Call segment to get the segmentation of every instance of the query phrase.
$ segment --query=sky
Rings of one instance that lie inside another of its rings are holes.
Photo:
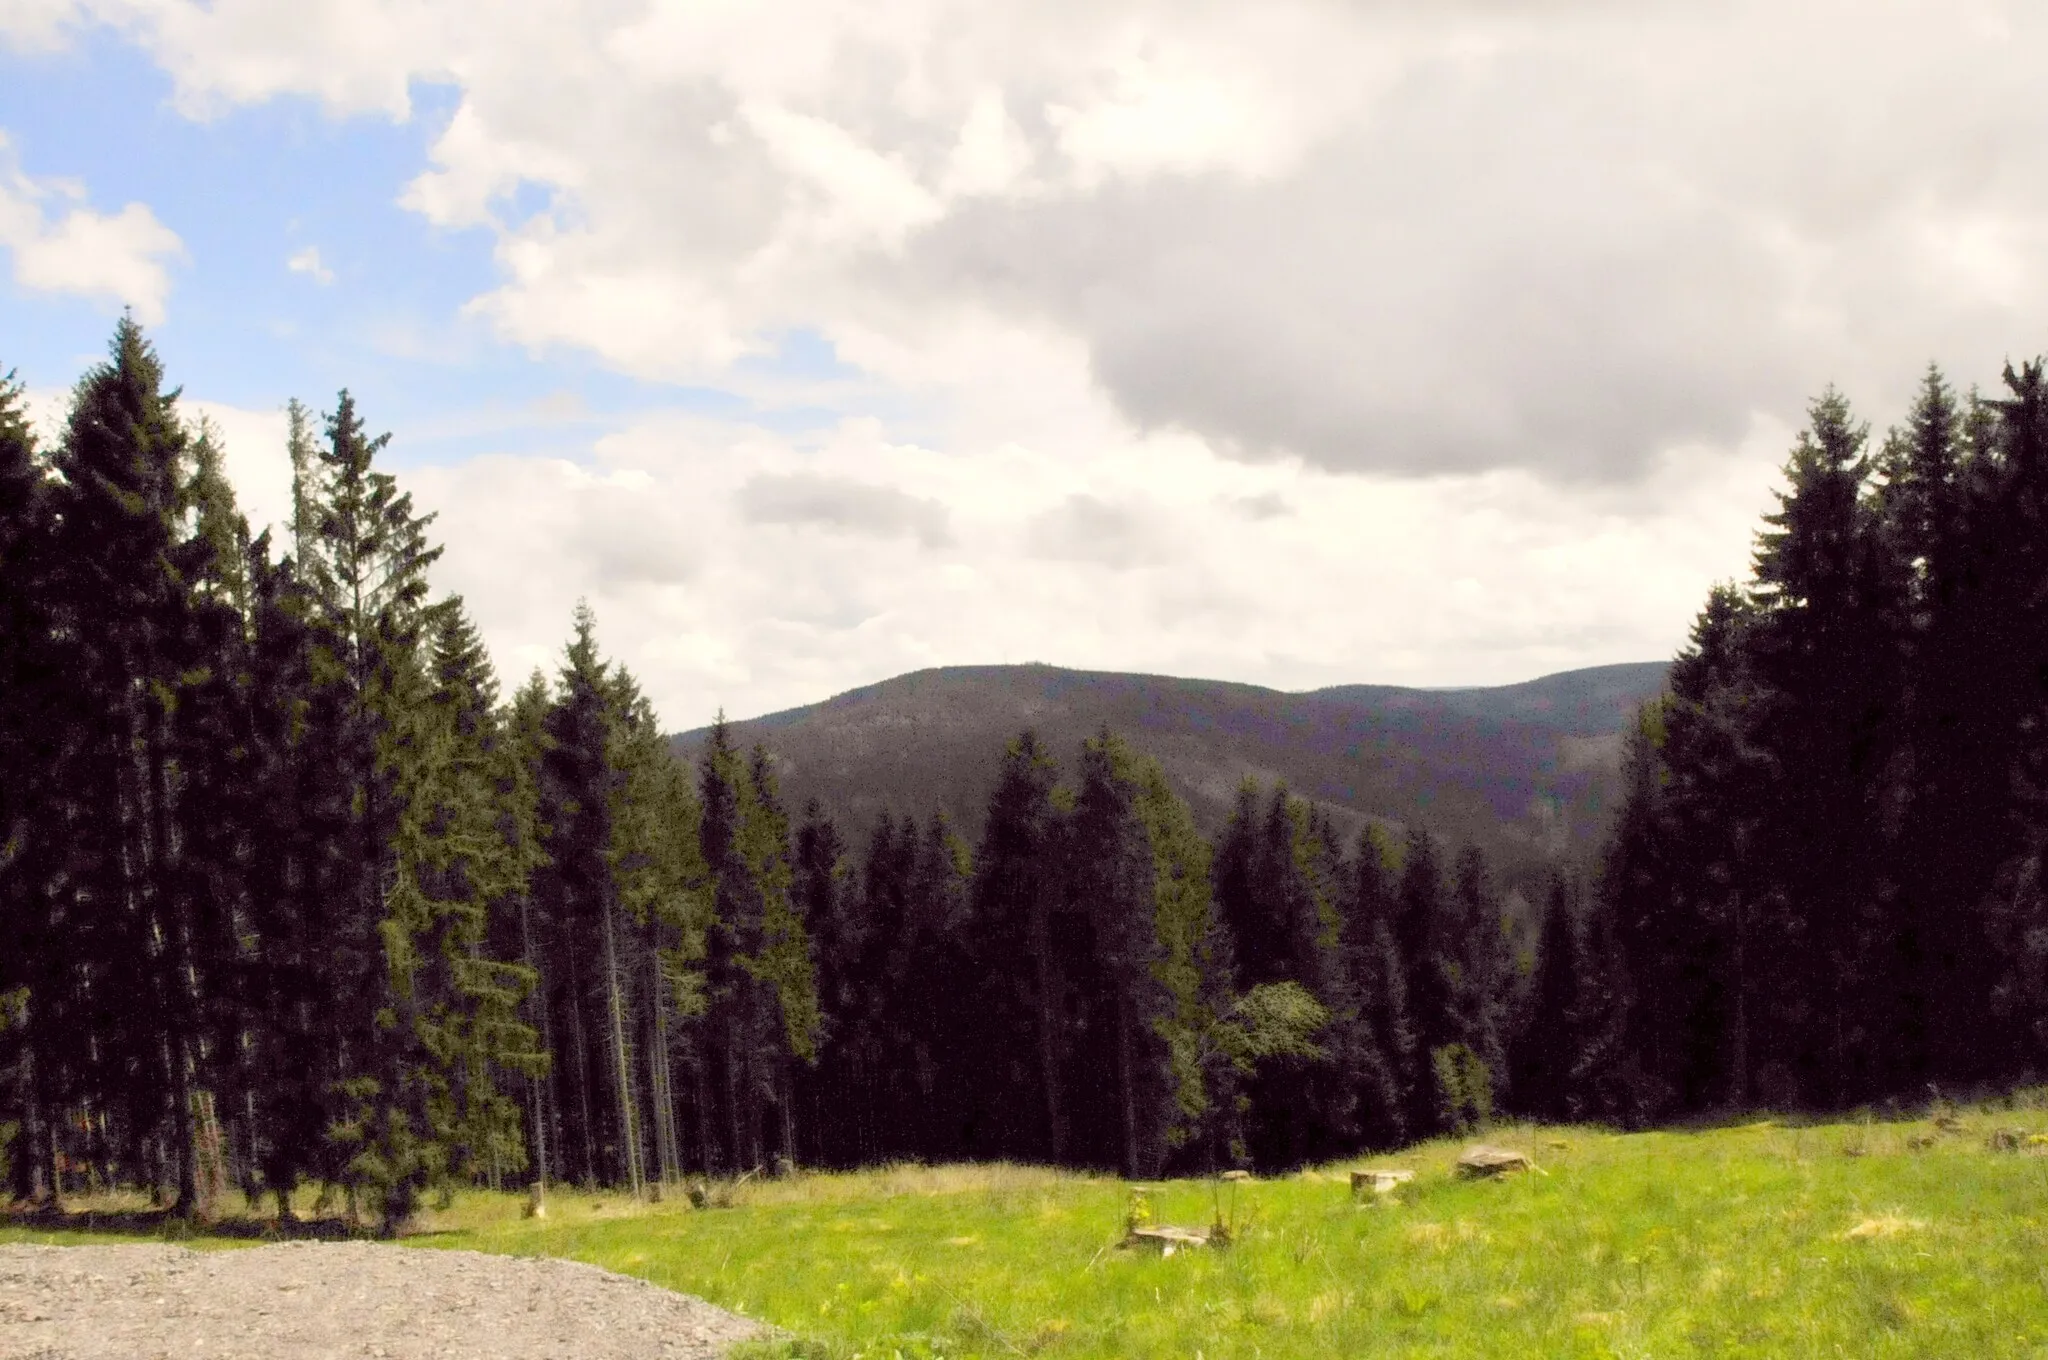
[[[1833,383],[1879,431],[1900,418],[1929,360],[1966,388],[2048,348],[2048,7],[2013,2],[1506,0],[862,0],[0,0],[0,372],[15,368],[49,429],[127,306],[154,339],[189,412],[215,421],[243,506],[260,527],[287,504],[283,404],[329,409],[346,386],[446,549],[435,583],[466,598],[509,685],[557,662],[579,597],[673,728],[779,710],[925,666],[1025,662],[1230,679],[1294,690],[1343,683],[1482,685],[1674,652],[1713,582],[1740,577],[1808,403]]]

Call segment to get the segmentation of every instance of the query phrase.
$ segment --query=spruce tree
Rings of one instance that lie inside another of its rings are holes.
[[[1831,390],[1816,402],[1786,469],[1788,485],[1758,542],[1755,569],[1760,614],[1753,637],[1754,666],[1769,693],[1758,734],[1774,765],[1774,806],[1759,850],[1775,881],[1774,910],[1765,927],[1777,947],[1759,960],[1770,971],[1764,988],[1781,998],[1820,985],[1807,1009],[1782,1008],[1771,1018],[1772,1058],[1799,1098],[1833,1104],[1869,1094],[1878,1075],[1871,1064],[1879,1034],[1869,1013],[1881,941],[1888,935],[1883,864],[1883,779],[1891,758],[1900,686],[1896,626],[1903,612],[1903,586],[1887,554],[1867,490],[1872,460],[1865,454],[1867,428],[1855,422],[1845,401]]]
[[[858,962],[866,936],[846,845],[836,824],[814,798],[805,804],[794,837],[791,866],[793,905],[807,927],[814,958],[813,983],[819,1011],[813,1062],[797,1072],[795,1100],[805,1134],[798,1160],[815,1165],[838,1165],[844,1154],[834,1126],[842,1122],[862,1123],[855,1115],[857,1081],[848,1079],[840,1052],[861,1023]]]
[[[1893,1091],[1918,1090],[1952,1067],[1959,1050],[1944,1036],[1968,1032],[1982,988],[1965,979],[1983,974],[1984,945],[1978,910],[1984,882],[1978,860],[1983,771],[1994,761],[1969,692],[1977,659],[1963,655],[1969,640],[1956,630],[1968,592],[1969,537],[1965,520],[1972,470],[1966,413],[1938,369],[1930,364],[1905,426],[1890,433],[1881,459],[1880,528],[1897,573],[1907,584],[1907,612],[1901,627],[1905,671],[1898,745],[1910,774],[1896,790],[1898,825],[1886,866],[1899,896],[1888,966],[1893,1015],[1879,1047],[1890,1058],[1883,1083]]]
[[[1407,1125],[1414,1135],[1440,1131],[1443,1125],[1431,1055],[1457,1041],[1458,1030],[1450,969],[1452,940],[1440,861],[1431,835],[1419,826],[1411,828],[1402,859],[1402,871],[1393,906],[1391,932],[1395,948],[1406,970],[1406,994],[1414,1035],[1413,1067],[1402,1075],[1402,1086],[1409,1096]]]
[[[758,949],[740,960],[772,1002],[777,1031],[766,1045],[761,1064],[769,1076],[763,1090],[778,1136],[778,1157],[791,1160],[795,1152],[794,1099],[795,1063],[814,1063],[820,1019],[810,939],[797,900],[792,897],[789,826],[766,749],[756,745],[749,755],[747,791],[751,796],[742,800],[740,847],[742,862],[754,885],[750,898],[760,903]]]
[[[1626,955],[1618,936],[1616,918],[1605,901],[1596,895],[1570,931],[1566,942],[1575,950],[1572,974],[1572,1000],[1563,1017],[1563,1031],[1572,1041],[1560,1079],[1565,1092],[1564,1117],[1575,1122],[1596,1121],[1623,1127],[1640,1127],[1646,1122],[1645,1083],[1639,1058],[1629,1043],[1630,982],[1625,972]]]
[[[1988,684],[1987,706],[2009,746],[2005,841],[2000,869],[1978,911],[1986,961],[1959,978],[1973,990],[1989,977],[1991,1027],[1978,1026],[1979,1062],[2007,1081],[2048,1061],[2048,737],[2040,716],[2048,700],[2048,518],[2048,360],[2033,360],[2003,373],[2009,395],[1991,404],[1997,419],[1991,493],[1978,512],[1980,549],[1996,573],[1990,595],[1996,611],[1979,619],[1994,630],[1976,637],[1971,648]]]
[[[1567,1117],[1572,1102],[1571,1069],[1580,1045],[1572,1023],[1578,1007],[1577,978],[1587,959],[1567,882],[1560,876],[1553,878],[1543,914],[1533,994],[1528,1018],[1514,1046],[1511,1067],[1515,1109],[1539,1119],[1556,1122]]]
[[[506,707],[495,775],[501,833],[523,889],[507,909],[492,914],[493,955],[522,962],[533,982],[521,1011],[549,1060],[546,1071],[527,1076],[524,1085],[524,1124],[534,1206],[542,1209],[549,1182],[560,1179],[561,1117],[554,1086],[560,1074],[552,1023],[548,919],[537,901],[549,860],[543,847],[542,798],[550,691],[544,674],[536,667]]]
[[[528,979],[522,967],[484,954],[491,902],[516,896],[519,865],[499,833],[486,713],[494,694],[472,632],[449,605],[429,606],[427,571],[440,554],[406,492],[374,463],[390,436],[370,437],[345,390],[310,461],[294,447],[302,472],[295,491],[302,571],[312,596],[314,703],[333,724],[321,737],[347,803],[345,849],[334,880],[339,906],[327,922],[320,966],[333,997],[326,1043],[332,1058],[328,1134],[345,1157],[339,1174],[353,1195],[367,1192],[387,1233],[407,1219],[424,1188],[457,1173],[516,1157],[517,1106],[499,1090],[496,1071],[533,1071],[540,1057],[515,1008]]]
[[[62,602],[56,625],[68,642],[63,661],[81,701],[57,780],[79,807],[98,810],[64,829],[76,870],[63,932],[86,981],[87,1010],[81,1018],[87,1086],[130,1156],[169,1163],[180,1214],[197,1212],[203,992],[213,960],[202,957],[189,893],[181,891],[174,715],[199,657],[192,652],[191,595],[180,571],[190,442],[154,351],[130,317],[117,325],[109,359],[82,379],[54,463],[59,475],[51,599]]]
[[[1068,1103],[1064,1071],[1068,1040],[1062,980],[1053,950],[1051,920],[1060,892],[1060,815],[1053,802],[1057,768],[1033,731],[1026,731],[1009,743],[990,799],[982,838],[976,851],[971,914],[978,975],[973,1005],[986,1042],[987,1080],[982,1092],[995,1155],[1058,1163],[1068,1148]]]
[[[819,1162],[846,1167],[913,1155],[918,1149],[911,1131],[914,1104],[907,1086],[913,1041],[899,1013],[912,1003],[907,972],[910,923],[907,902],[917,847],[916,824],[906,821],[901,830],[885,812],[869,837],[857,883],[841,873],[837,832],[812,803],[798,831],[794,871],[796,895],[804,905],[816,951],[816,983],[821,1012],[818,1066],[807,1082],[815,1094],[810,1111]]]
[[[1077,1007],[1084,1036],[1069,1067],[1077,1117],[1073,1159],[1086,1165],[1114,1166],[1131,1177],[1154,1176],[1165,1161],[1170,1114],[1168,1062],[1157,1025],[1172,1014],[1175,1000],[1160,976],[1168,957],[1161,934],[1158,876],[1162,869],[1143,805],[1153,769],[1107,729],[1084,743],[1069,842],[1073,870],[1069,880],[1069,971],[1082,975]]]
[[[626,773],[617,766],[613,676],[597,651],[594,614],[580,603],[558,681],[558,697],[546,720],[547,744],[542,819],[547,828],[548,896],[557,938],[568,963],[560,997],[569,1023],[555,1025],[556,1043],[573,1046],[582,1176],[586,1181],[623,1185],[637,1195],[645,1188],[644,1131],[628,1022],[633,985],[616,864],[620,847],[614,822]]]
[[[177,652],[186,660],[182,692],[169,722],[171,834],[177,848],[177,868],[164,888],[174,904],[169,913],[186,933],[181,953],[192,1010],[192,1117],[196,1131],[194,1211],[209,1211],[234,1171],[246,1190],[257,1184],[249,1156],[253,1119],[246,1067],[237,1060],[247,1028],[245,984],[256,966],[249,888],[256,848],[251,831],[261,815],[250,799],[255,771],[251,693],[249,533],[224,473],[217,430],[201,422],[182,491],[181,533],[171,558],[186,595]],[[239,1155],[229,1130],[241,1129]]]
[[[64,732],[75,717],[66,711],[64,674],[53,630],[56,602],[49,593],[55,492],[28,421],[21,388],[10,373],[0,380],[0,1071],[6,1095],[0,1122],[13,1123],[18,1131],[9,1155],[15,1198],[27,1202],[51,1195],[59,1039],[72,998],[57,942],[55,871],[62,858],[61,828],[55,814],[64,796],[56,781]]]
[[[705,1012],[703,960],[713,919],[713,884],[702,854],[700,809],[692,793],[688,770],[672,756],[652,708],[625,667],[614,665],[611,684],[613,721],[610,761],[620,775],[612,796],[613,845],[610,861],[626,920],[621,937],[631,974],[644,980],[631,1022],[645,1056],[647,1127],[658,1177],[665,1183],[681,1176],[685,1163],[676,1084],[677,1065],[685,1049],[683,1028]]]
[[[1672,668],[1670,694],[1644,708],[1625,748],[1624,775],[1629,792],[1616,826],[1595,909],[1610,918],[1639,998],[1629,1020],[1633,1047],[1649,1084],[1640,1094],[1656,1109],[1693,1111],[1751,1100],[1758,1034],[1769,1035],[1767,969],[1759,964],[1771,953],[1770,914],[1779,897],[1765,847],[1777,767],[1761,736],[1768,692],[1752,666],[1757,612],[1747,595],[1731,586],[1717,586]]]
[[[1506,1056],[1511,960],[1508,947],[1506,907],[1483,851],[1468,844],[1457,856],[1448,908],[1451,918],[1442,959],[1448,978],[1452,1020],[1449,1042],[1469,1053],[1478,1065],[1467,1070],[1468,1081],[1477,1077],[1485,1090],[1467,1089],[1465,1098],[1478,1101],[1489,1110],[1506,1099],[1510,1083]]]
[[[764,750],[744,759],[732,746],[721,714],[700,764],[701,846],[714,906],[707,929],[704,968],[706,1011],[701,1025],[697,1070],[700,1106],[717,1114],[707,1120],[704,1134],[709,1160],[737,1169],[766,1166],[771,1156],[794,1157],[794,1062],[813,1060],[819,1015],[808,935],[791,899],[788,829]]]
[[[337,744],[345,729],[347,696],[340,685],[316,683],[318,598],[302,583],[294,560],[271,561],[267,533],[250,548],[249,737],[246,791],[251,852],[248,873],[248,927],[255,940],[255,959],[241,986],[243,1034],[237,1044],[242,1074],[245,1153],[264,1189],[276,1194],[279,1216],[289,1217],[292,1191],[307,1176],[334,1183],[342,1179],[341,1160],[326,1134],[336,1105],[329,1083],[337,1079],[332,962],[350,858],[356,848],[350,787]]]
[[[492,919],[514,914],[529,891],[533,852],[518,840],[517,810],[507,808],[497,683],[482,641],[458,596],[437,605],[429,638],[430,682],[414,762],[419,784],[406,791],[409,820],[421,832],[412,850],[401,849],[400,884],[416,887],[420,973],[413,981],[420,1038],[432,1060],[424,1078],[426,1125],[449,1149],[449,1174],[495,1185],[526,1167],[519,1088],[545,1072],[548,1057],[522,1011],[536,978],[519,954],[492,952]]]
[[[1407,1141],[1417,1093],[1409,1087],[1420,1071],[1415,1025],[1410,1011],[1408,971],[1395,936],[1395,908],[1399,880],[1398,847],[1380,826],[1372,826],[1361,834],[1352,864],[1351,889],[1345,910],[1346,961],[1362,1027],[1360,1052],[1354,1066],[1360,1136],[1371,1147],[1395,1147]]]
[[[1299,987],[1329,1015],[1318,1054],[1279,1057],[1263,1066],[1251,1084],[1247,1141],[1253,1160],[1261,1166],[1288,1166],[1332,1156],[1354,1144],[1358,1135],[1356,1071],[1366,1060],[1358,1006],[1345,965],[1338,861],[1333,836],[1305,802],[1277,784],[1263,803],[1254,796],[1240,804],[1241,815],[1227,828],[1218,859],[1230,869],[1218,882],[1218,908],[1234,944],[1239,990],[1288,982]]]
[[[1171,1082],[1164,1137],[1166,1155],[1173,1160],[1211,1167],[1225,1156],[1229,1139],[1237,1135],[1235,1115],[1236,1079],[1244,1074],[1234,1060],[1247,1058],[1260,1041],[1242,1031],[1224,1033],[1234,1009],[1228,937],[1216,915],[1210,876],[1211,847],[1198,831],[1190,808],[1172,789],[1158,762],[1148,757],[1134,761],[1132,807],[1143,827],[1151,858],[1151,917],[1155,954],[1150,970],[1164,995],[1149,1027],[1162,1044],[1165,1073]]]

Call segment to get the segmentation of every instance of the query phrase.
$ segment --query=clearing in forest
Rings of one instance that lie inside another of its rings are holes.
[[[523,1196],[472,1193],[429,1215],[410,1245],[570,1258],[649,1280],[786,1328],[804,1339],[764,1352],[835,1360],[1029,1355],[1050,1357],[1635,1356],[2037,1357],[2047,1355],[2048,1111],[2024,1101],[1941,1120],[1800,1124],[1762,1120],[1721,1129],[1620,1135],[1585,1129],[1493,1128],[1484,1142],[1530,1154],[1536,1169],[1491,1179],[1456,1175],[1464,1142],[1441,1142],[1267,1181],[1156,1183],[1144,1195],[1153,1221],[1206,1231],[1222,1211],[1231,1243],[1179,1251],[1120,1250],[1133,1199],[1124,1181],[1009,1166],[904,1168],[746,1183],[724,1208],[694,1209],[680,1192],[650,1205],[612,1194],[553,1194],[544,1220],[522,1217]],[[1412,1168],[1415,1178],[1384,1194],[1351,1191],[1352,1166]],[[107,1240],[15,1224],[0,1241]]]

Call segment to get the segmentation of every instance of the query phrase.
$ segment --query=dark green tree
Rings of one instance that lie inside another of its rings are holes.
[[[984,1040],[983,1125],[991,1134],[986,1154],[1058,1163],[1069,1146],[1069,1102],[1064,1075],[1068,1042],[1064,985],[1052,939],[1052,919],[1061,895],[1061,814],[1054,802],[1057,767],[1034,733],[1027,730],[1008,745],[990,800],[982,838],[974,856],[975,871],[971,895],[971,928],[979,975],[971,1004]]]
[[[10,373],[0,381],[0,1058],[1,1122],[15,1129],[9,1160],[16,1199],[35,1202],[52,1193],[53,1139],[64,1015],[75,1002],[57,942],[57,878],[63,843],[57,813],[66,804],[57,783],[65,730],[76,717],[65,710],[68,687],[53,627],[57,601],[50,596],[56,490],[39,455],[20,386]]]
[[[1409,1001],[1409,972],[1395,936],[1395,914],[1399,884],[1398,847],[1377,825],[1361,834],[1352,864],[1351,893],[1345,909],[1346,959],[1363,1029],[1355,1074],[1361,1139],[1371,1147],[1397,1147],[1409,1139],[1411,1113],[1419,1097],[1412,1087],[1421,1072],[1418,1039]]]
[[[207,1079],[203,1011],[221,962],[201,936],[177,831],[181,799],[195,794],[180,777],[175,726],[179,703],[209,659],[195,650],[189,528],[191,442],[155,352],[131,317],[116,327],[109,359],[81,380],[54,464],[60,478],[51,566],[65,668],[80,697],[56,781],[74,808],[98,810],[64,827],[72,864],[62,933],[89,1002],[77,1030],[88,1071],[78,1095],[104,1110],[108,1127],[130,1158],[167,1165],[182,1215],[198,1212],[199,1125]]]
[[[1754,560],[1758,614],[1750,641],[1752,664],[1766,694],[1756,738],[1773,764],[1772,807],[1756,849],[1773,881],[1763,926],[1773,947],[1754,959],[1765,970],[1758,982],[1778,1003],[1762,1032],[1768,1046],[1757,1056],[1791,1098],[1831,1105],[1871,1095],[1878,1077],[1872,1059],[1883,1031],[1872,1011],[1882,1002],[1890,912],[1881,867],[1885,860],[1885,783],[1893,753],[1901,683],[1898,629],[1906,613],[1904,584],[1886,547],[1868,488],[1872,459],[1866,454],[1867,430],[1831,390],[1819,399],[1788,463],[1779,511],[1767,515]]]
[[[1369,1035],[1363,1028],[1346,963],[1341,895],[1342,869],[1333,834],[1307,803],[1277,785],[1263,801],[1249,784],[1240,790],[1237,806],[1218,846],[1216,894],[1219,915],[1229,935],[1236,965],[1235,988],[1247,992],[1260,986],[1290,983],[1302,989],[1329,1016],[1317,1053],[1276,1057],[1263,1065],[1250,1083],[1246,1147],[1260,1166],[1291,1166],[1336,1155],[1358,1141],[1356,1070],[1369,1064]]]
[[[1569,1023],[1577,998],[1577,972],[1584,964],[1584,951],[1566,880],[1554,878],[1543,913],[1533,993],[1528,1017],[1513,1047],[1511,1067],[1515,1109],[1537,1118],[1554,1121],[1565,1118],[1570,1099],[1569,1074],[1577,1042]]]
[[[765,751],[742,757],[732,746],[721,715],[699,766],[700,844],[714,904],[707,929],[704,968],[706,1011],[699,1028],[697,1077],[708,1162],[737,1169],[768,1165],[772,1158],[795,1158],[798,1140],[795,1125],[795,1063],[813,1061],[820,1017],[808,934],[791,895],[789,830]]]

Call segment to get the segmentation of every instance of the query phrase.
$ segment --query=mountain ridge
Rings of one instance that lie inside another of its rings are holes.
[[[815,797],[856,845],[881,814],[923,818],[937,807],[972,840],[1006,743],[1026,726],[1034,728],[1065,770],[1071,770],[1081,740],[1105,726],[1159,761],[1206,831],[1221,827],[1243,778],[1281,782],[1327,809],[1347,839],[1374,821],[1398,829],[1416,820],[1451,839],[1478,843],[1507,868],[1526,869],[1587,856],[1596,848],[1619,790],[1621,735],[1637,706],[1663,688],[1668,664],[1650,661],[1567,670],[1508,685],[1434,688],[1357,684],[1290,692],[1239,682],[1025,664],[927,668],[849,690],[825,700],[728,724],[737,745],[766,747],[792,814]],[[694,757],[710,729],[701,727],[670,738],[679,756]]]

